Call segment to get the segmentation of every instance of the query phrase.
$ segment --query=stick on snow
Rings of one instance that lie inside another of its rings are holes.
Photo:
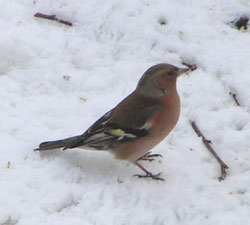
[[[202,137],[202,141],[209,151],[214,157],[218,162],[220,164],[221,170],[221,176],[219,177],[219,181],[221,181],[225,179],[227,174],[226,169],[230,169],[229,168],[222,160],[215,151],[211,145],[211,141],[206,139],[204,135],[201,132],[194,121],[190,121],[193,129],[198,136],[198,137]]]
[[[64,25],[72,26],[74,25],[70,22],[69,21],[63,20],[56,18],[56,15],[48,15],[40,13],[37,13],[33,16],[40,18],[51,20],[53,21],[57,21],[59,23],[65,24]]]
[[[234,93],[230,92],[229,94],[232,96],[235,102],[238,106],[241,106],[237,98],[237,95]]]

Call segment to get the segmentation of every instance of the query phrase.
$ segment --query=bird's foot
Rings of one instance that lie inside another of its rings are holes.
[[[161,173],[155,174],[153,174],[147,170],[141,165],[138,163],[138,159],[135,163],[136,167],[137,166],[145,172],[145,175],[138,175],[140,174],[133,175],[139,178],[152,178],[154,180],[166,181],[164,179],[160,177]]]
[[[135,174],[134,176],[138,177],[139,178],[153,178],[151,179],[155,180],[166,181],[164,179],[160,177],[161,173],[155,174],[153,174],[149,172],[148,171],[145,175]]]
[[[150,161],[150,162],[156,159],[154,158],[157,157],[164,157],[160,154],[151,154],[151,151],[149,151],[149,152],[142,156],[143,157],[138,158],[137,162],[138,161],[142,161],[140,160],[146,161]]]

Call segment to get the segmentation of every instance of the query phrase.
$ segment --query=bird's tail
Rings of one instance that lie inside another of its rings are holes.
[[[39,145],[39,148],[35,149],[35,151],[39,151],[50,150],[59,148],[63,148],[63,150],[67,149],[68,148],[74,148],[79,146],[83,144],[84,141],[83,140],[82,135],[78,135],[80,136],[76,136],[60,140],[53,141],[43,142]]]

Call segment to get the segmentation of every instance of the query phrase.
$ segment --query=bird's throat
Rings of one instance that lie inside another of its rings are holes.
[[[161,89],[164,95],[168,95],[172,93],[173,92],[169,89]]]

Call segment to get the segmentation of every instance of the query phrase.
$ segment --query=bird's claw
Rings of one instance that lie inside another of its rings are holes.
[[[155,157],[164,157],[160,154],[151,154],[151,151],[150,151],[144,155],[137,160],[138,161],[142,160],[146,161],[150,161],[150,162],[154,160]]]
[[[161,173],[155,174],[153,174],[149,172],[144,175],[136,174],[134,176],[138,177],[139,178],[152,178],[154,180],[166,181],[164,179],[160,177]]]

